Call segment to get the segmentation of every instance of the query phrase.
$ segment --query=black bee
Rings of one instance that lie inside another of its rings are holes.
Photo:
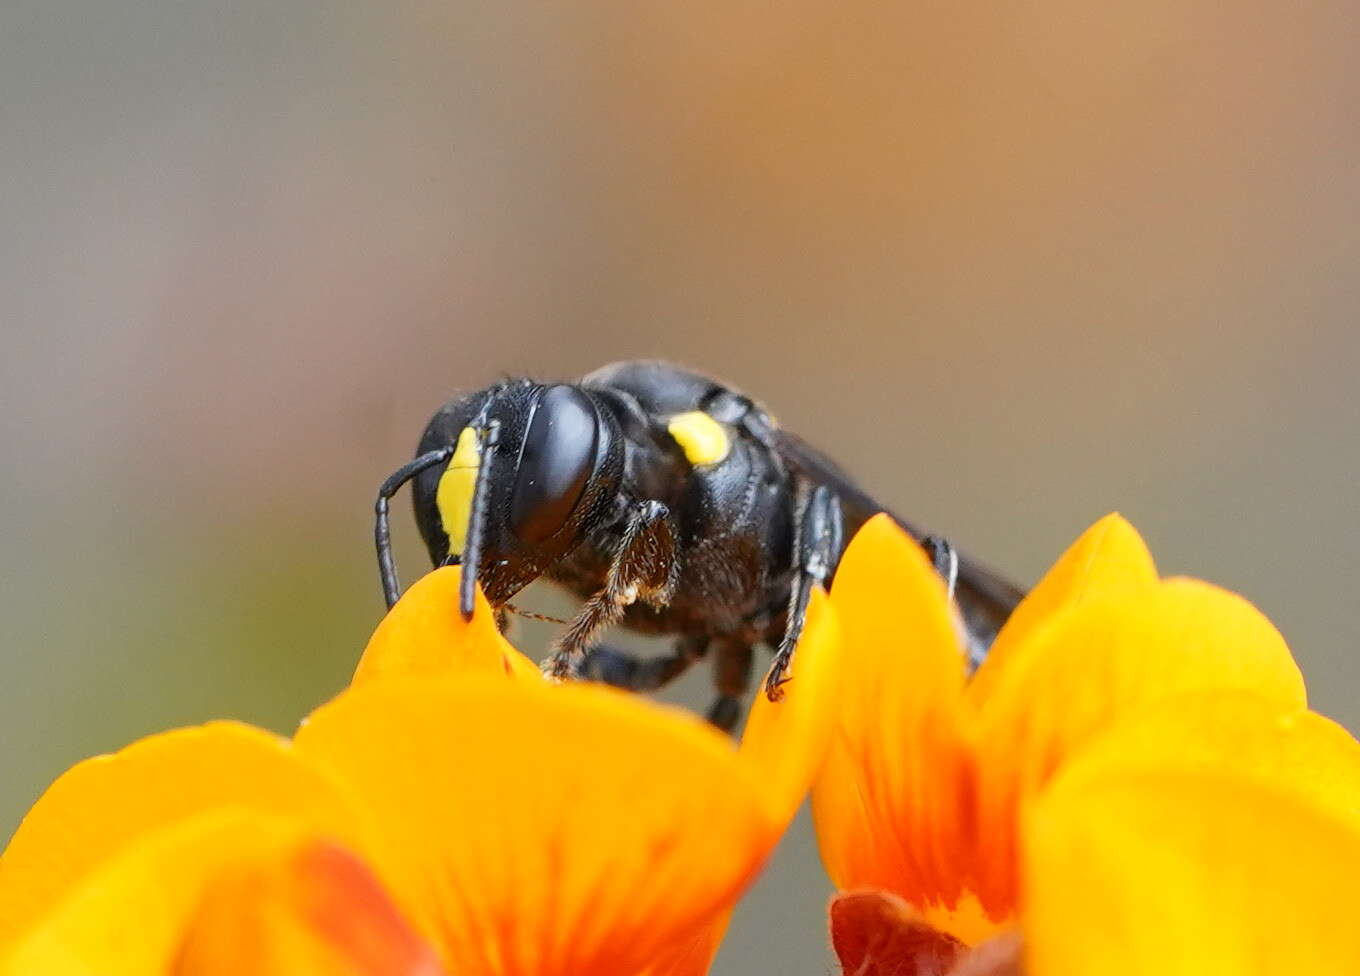
[[[739,699],[749,684],[754,645],[764,643],[776,651],[765,691],[776,700],[805,618],[811,588],[830,581],[850,535],[881,507],[833,463],[796,436],[779,428],[762,406],[721,382],[659,361],[629,361],[608,365],[571,384],[510,380],[443,405],[426,428],[415,459],[395,472],[379,489],[375,534],[384,593],[389,608],[400,595],[389,542],[388,501],[405,481],[414,479],[415,517],[434,564],[462,564],[461,613],[472,616],[475,580],[499,610],[526,585],[543,575],[577,594],[585,604],[556,642],[544,671],[559,678],[582,674],[635,690],[658,689],[708,654],[714,657],[718,698],[708,712],[712,723],[731,730],[740,715]],[[1022,595],[1020,590],[897,518],[931,553],[953,592],[975,654],[981,655]],[[639,659],[597,643],[602,630],[617,623],[641,632],[677,634],[675,652],[663,658]]]

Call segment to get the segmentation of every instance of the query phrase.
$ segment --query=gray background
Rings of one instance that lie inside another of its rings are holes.
[[[428,414],[447,396],[510,372],[569,378],[613,358],[663,355],[723,376],[766,400],[783,420],[838,456],[886,501],[1028,583],[1096,516],[1119,508],[1143,530],[1165,571],[1199,574],[1251,596],[1284,630],[1309,676],[1315,706],[1355,727],[1358,689],[1355,399],[1360,77],[1349,66],[1360,8],[1343,0],[1296,4],[1210,0],[852,3],[297,2],[6,0],[0,7],[0,447],[6,475],[0,483],[0,835],[67,763],[170,725],[232,715],[283,730],[342,685],[381,609],[368,538],[374,486],[409,453]],[[719,973],[826,970],[820,912],[826,888],[804,823],[740,912]],[[401,502],[402,560],[409,576],[421,560]],[[703,697],[703,675],[681,693]]]

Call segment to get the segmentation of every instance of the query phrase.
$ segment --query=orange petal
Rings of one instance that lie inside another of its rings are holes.
[[[728,908],[717,919],[703,927],[697,935],[685,937],[673,946],[662,949],[642,976],[705,976],[711,968],[731,921],[732,909]]]
[[[1144,976],[1202,976],[1207,973],[1260,974],[1335,974],[1360,972],[1360,926],[1355,926],[1354,885],[1360,873],[1360,833],[1354,821],[1261,782],[1223,769],[1118,772],[1058,785],[1036,803],[1027,833],[1025,933],[1028,971],[1049,976]]]
[[[839,640],[834,611],[824,592],[817,588],[812,594],[805,628],[795,652],[782,701],[772,703],[763,692],[757,693],[741,740],[739,753],[763,785],[762,795],[767,802],[773,819],[786,829],[807,794],[812,781],[824,760],[839,699]],[[709,971],[730,921],[730,912],[725,912],[698,935],[683,941],[648,970],[650,976],[702,976]]]
[[[226,866],[208,885],[177,960],[175,976],[301,976],[439,976],[443,971],[432,948],[406,922],[369,869],[348,850],[326,841],[307,839],[277,856],[265,859],[244,859]]]
[[[835,610],[821,589],[812,592],[805,628],[794,654],[781,702],[771,702],[763,691],[755,697],[740,744],[740,757],[751,765],[763,785],[763,794],[771,806],[773,816],[787,825],[793,819],[825,757],[840,701],[841,651]]]
[[[843,890],[874,885],[885,888],[899,883],[893,869],[900,858],[895,849],[896,841],[877,835],[861,790],[858,760],[841,736],[833,741],[813,788],[812,807],[820,857],[827,873],[837,888]],[[919,897],[923,897],[921,881],[913,881],[913,889]]]
[[[201,814],[145,834],[96,867],[68,890],[63,898],[20,936],[0,970],[8,976],[171,976],[211,976],[244,973],[260,976],[436,976],[440,971],[431,948],[412,933],[366,868],[352,854],[310,833],[300,822],[238,809]]]
[[[967,697],[978,706],[991,694],[998,673],[1004,670],[1006,661],[1040,625],[1057,610],[1158,582],[1157,570],[1148,548],[1135,528],[1119,514],[1109,514],[1087,529],[1066,551],[1016,608],[996,638],[986,658],[969,683]]]
[[[1172,696],[1200,690],[1235,689],[1252,692],[1287,705],[1304,705],[1303,680],[1281,636],[1265,617],[1240,597],[1197,580],[1173,580],[1133,592],[1089,600],[1055,614],[1012,654],[978,720],[977,740],[981,829],[990,850],[979,866],[976,891],[990,911],[1015,904],[1016,816],[1021,802],[1041,787],[1061,764],[1102,730]]]
[[[445,566],[426,575],[409,588],[376,628],[359,662],[351,684],[359,685],[380,677],[413,674],[443,675],[484,672],[538,678],[540,670],[505,640],[496,627],[495,616],[478,587],[473,618],[465,622],[459,610],[460,570],[455,566]]]
[[[845,976],[938,976],[949,971],[966,950],[962,942],[932,927],[902,899],[888,892],[868,890],[839,895],[832,899],[829,912],[832,943]]]
[[[402,905],[424,914],[423,927],[436,935],[449,970],[465,976],[631,975],[713,919],[738,896],[781,833],[760,793],[761,786],[724,737],[694,718],[606,688],[585,685],[549,686],[486,678],[432,679],[395,679],[351,690],[313,715],[298,733],[298,749],[328,763],[362,792],[392,845],[385,873]]]
[[[0,860],[0,944],[48,909],[73,884],[105,858],[149,831],[204,811],[231,805],[292,816],[326,834],[357,843],[357,821],[347,792],[337,780],[298,757],[288,741],[242,723],[220,722],[147,737],[112,755],[93,758],[77,764],[55,781],[27,814]]]
[[[296,822],[239,810],[210,812],[146,832],[67,887],[59,899],[45,903],[45,911],[20,933],[0,970],[8,976],[152,976],[173,973],[178,951],[204,890],[216,876],[232,864],[275,856],[297,843],[303,832]]]
[[[967,792],[969,762],[957,719],[964,679],[964,661],[943,585],[921,548],[884,515],[869,521],[853,539],[839,567],[831,596],[841,630],[839,662],[842,674],[840,715],[828,756],[814,788],[813,805],[823,862],[840,888],[875,887],[895,891],[920,909],[938,903],[952,908],[962,893],[962,879],[972,841]]]

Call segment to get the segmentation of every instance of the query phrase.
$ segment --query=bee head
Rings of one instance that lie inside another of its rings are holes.
[[[462,564],[465,582],[461,609],[466,617],[472,615],[472,580],[479,581],[491,605],[499,606],[570,551],[611,508],[621,480],[623,461],[621,438],[615,418],[584,388],[565,384],[543,385],[520,379],[449,403],[433,417],[421,441],[421,453],[451,444],[455,447],[448,463],[422,472],[413,482],[416,519],[434,564]]]

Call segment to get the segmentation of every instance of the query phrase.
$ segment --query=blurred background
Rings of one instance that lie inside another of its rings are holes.
[[[7,0],[0,11],[0,457],[0,742],[0,838],[65,765],[164,727],[230,715],[284,731],[344,684],[382,607],[370,541],[373,490],[411,451],[428,416],[444,399],[507,374],[570,378],[614,358],[663,356],[720,375],[766,401],[784,422],[837,456],[886,502],[1028,584],[1091,520],[1117,508],[1142,529],[1165,572],[1199,574],[1248,595],[1282,628],[1306,671],[1316,707],[1356,729],[1359,715],[1356,395],[1360,242],[1360,77],[1351,66],[1360,7],[1346,0],[1285,4],[1255,0],[792,2],[273,2]],[[827,889],[803,820],[739,915],[716,972],[815,971],[827,951],[819,917]],[[405,577],[423,567],[404,497],[397,506]],[[704,673],[678,692],[682,701],[706,698]],[[551,611],[570,607],[543,592],[524,602]],[[544,634],[526,627],[520,641],[537,657]]]

